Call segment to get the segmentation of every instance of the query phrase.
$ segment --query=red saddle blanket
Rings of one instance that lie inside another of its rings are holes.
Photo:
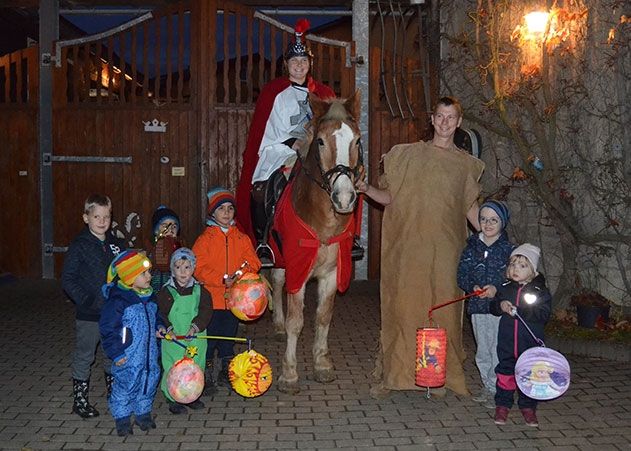
[[[273,249],[276,255],[276,267],[286,268],[286,288],[288,293],[293,294],[299,291],[305,283],[315,263],[319,247],[321,243],[315,231],[296,214],[291,201],[291,194],[293,190],[293,182],[290,182],[279,199],[276,207],[273,228],[280,236],[282,244],[282,253],[279,252],[274,239],[270,240]],[[350,283],[352,268],[352,262],[351,253],[355,228],[355,214],[350,214],[348,223],[342,233],[329,239],[326,244],[338,243],[339,247],[337,258],[337,290],[343,292],[347,290]]]

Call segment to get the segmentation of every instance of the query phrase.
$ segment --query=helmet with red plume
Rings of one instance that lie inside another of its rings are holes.
[[[284,56],[285,61],[287,61],[291,58],[296,57],[307,57],[312,59],[313,55],[310,49],[305,46],[303,35],[305,34],[310,27],[310,22],[306,19],[302,18],[297,21],[295,27],[294,26],[295,41],[289,44],[286,52]]]

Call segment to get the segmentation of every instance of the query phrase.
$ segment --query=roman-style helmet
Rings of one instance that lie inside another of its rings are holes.
[[[284,56],[285,61],[287,61],[293,57],[307,57],[311,59],[314,57],[310,49],[306,47],[303,41],[303,36],[310,27],[310,22],[306,19],[302,18],[297,21],[294,30],[295,38],[295,42],[290,42],[290,43]]]

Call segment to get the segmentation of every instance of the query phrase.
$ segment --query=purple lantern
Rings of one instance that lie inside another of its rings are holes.
[[[566,358],[558,352],[549,348],[541,346],[528,349],[518,358],[515,368],[515,376],[517,385],[522,392],[529,397],[538,400],[548,400],[556,398],[565,393],[569,387],[570,379],[570,367]]]

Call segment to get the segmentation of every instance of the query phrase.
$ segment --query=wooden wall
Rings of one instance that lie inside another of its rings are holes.
[[[38,90],[37,48],[33,47],[0,57],[0,178],[1,182],[0,197],[0,274],[7,272],[30,277],[37,277],[41,275],[40,225],[39,210],[39,165],[37,115]]]

